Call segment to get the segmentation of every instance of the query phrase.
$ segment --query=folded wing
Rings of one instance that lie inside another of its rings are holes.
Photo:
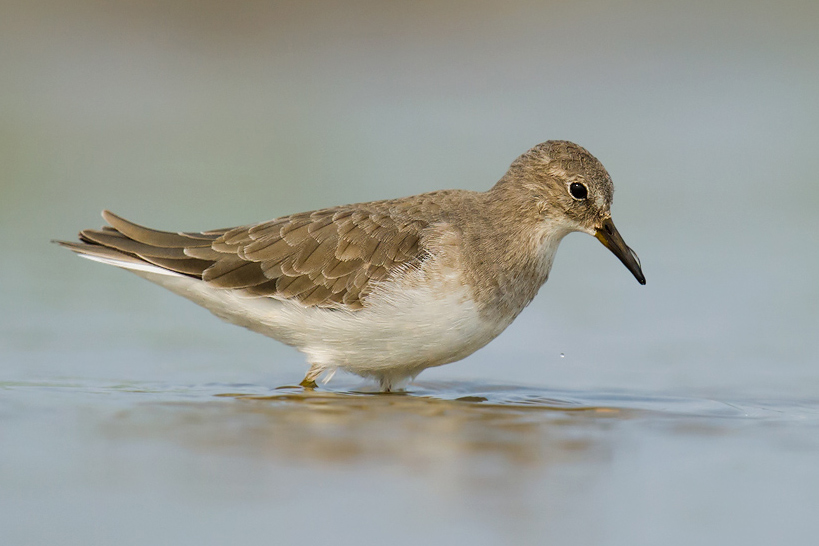
[[[425,222],[402,213],[401,207],[390,207],[389,201],[327,209],[284,217],[254,225],[194,233],[177,233],[154,230],[130,222],[108,211],[102,213],[109,225],[99,230],[82,230],[79,243],[59,242],[64,246],[88,257],[134,269],[155,266],[168,273],[196,277],[217,288],[245,290],[250,295],[296,300],[304,305],[355,310],[365,306],[367,295],[379,281],[384,280],[401,267],[416,267],[426,258],[421,242],[421,232],[427,226]]]

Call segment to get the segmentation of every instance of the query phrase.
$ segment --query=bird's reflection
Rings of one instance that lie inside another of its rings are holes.
[[[509,390],[460,396],[456,390],[447,386],[433,385],[408,394],[379,394],[366,392],[307,390],[297,387],[284,387],[265,395],[222,392],[211,401],[160,403],[149,409],[144,406],[122,414],[115,427],[121,433],[130,429],[129,422],[157,418],[152,425],[139,427],[140,433],[157,434],[195,449],[221,450],[273,461],[319,462],[325,464],[350,465],[379,463],[417,468],[446,465],[448,461],[461,472],[477,471],[490,459],[497,468],[534,467],[606,452],[597,433],[613,418],[626,416],[628,411],[615,408],[583,406],[566,400],[539,399]],[[432,395],[444,392],[448,398]]]

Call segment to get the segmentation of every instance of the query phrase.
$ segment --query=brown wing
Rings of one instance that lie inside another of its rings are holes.
[[[89,247],[99,248],[95,252],[119,252],[131,259],[140,259],[163,268],[201,279],[215,287],[247,290],[250,294],[297,300],[308,306],[355,309],[361,308],[374,283],[388,277],[396,268],[406,264],[418,264],[425,258],[420,242],[420,232],[428,223],[413,217],[407,207],[391,207],[388,201],[327,209],[285,217],[254,225],[196,233],[173,233],[144,228],[104,210],[103,217],[110,225],[98,230],[83,230],[79,238]],[[82,252],[77,243],[65,244],[77,252]]]

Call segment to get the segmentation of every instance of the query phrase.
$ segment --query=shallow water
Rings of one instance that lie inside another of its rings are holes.
[[[0,397],[0,543],[18,545],[303,543],[364,544],[815,545],[819,530],[819,234],[813,225],[819,200],[819,101],[819,3],[794,1],[636,2],[360,2],[118,2],[37,0],[4,3],[0,20]],[[294,386],[307,370],[302,355],[280,344],[223,323],[193,305],[129,274],[82,260],[48,242],[100,224],[101,208],[161,229],[190,231],[251,223],[298,211],[453,187],[488,189],[516,156],[535,143],[554,138],[575,140],[601,159],[615,181],[614,221],[642,261],[648,284],[643,287],[592,237],[571,235],[561,244],[550,279],[530,307],[494,342],[461,362],[425,371],[404,393],[381,395],[370,384],[342,374],[312,393]]]
[[[246,384],[172,384],[51,381],[1,384],[5,494],[0,501],[5,533],[21,543],[101,544],[194,543],[212,544],[267,539],[279,544],[303,540],[353,542],[379,536],[397,545],[441,540],[482,544],[554,541],[577,544],[683,544],[702,539],[710,543],[804,543],[818,528],[814,515],[819,491],[803,486],[819,479],[815,456],[819,445],[819,405],[816,400],[716,400],[660,396],[648,393],[564,391],[473,383],[418,383],[404,393],[382,394],[363,390],[357,382],[309,392],[293,385],[275,388]]]

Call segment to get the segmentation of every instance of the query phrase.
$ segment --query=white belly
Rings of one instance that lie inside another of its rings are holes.
[[[375,378],[393,385],[415,376],[426,368],[460,360],[485,345],[503,331],[510,322],[498,323],[481,317],[468,289],[454,272],[448,276],[437,276],[435,281],[418,282],[421,273],[411,273],[400,281],[383,284],[371,293],[364,308],[356,311],[333,310],[304,306],[296,302],[266,297],[250,297],[240,291],[213,288],[199,280],[181,276],[135,271],[140,275],[205,307],[221,318],[263,334],[295,347],[306,354],[310,363],[319,369],[332,370],[340,368],[362,376]]]

